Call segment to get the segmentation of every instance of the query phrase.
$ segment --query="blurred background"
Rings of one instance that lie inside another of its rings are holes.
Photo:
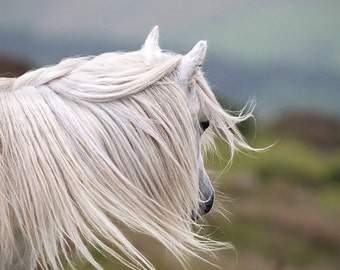
[[[156,1],[108,0],[61,0],[57,1],[35,0],[30,1],[0,0],[0,76],[17,76],[29,69],[56,63],[63,58],[81,55],[97,54],[108,51],[139,49],[147,35],[154,25],[160,25],[160,43],[162,48],[184,54],[199,40],[208,40],[208,54],[203,68],[217,97],[229,109],[240,109],[250,100],[256,100],[256,123],[251,121],[240,126],[251,145],[261,147],[274,143],[273,147],[264,153],[238,154],[229,170],[223,172],[226,162],[212,155],[207,158],[206,162],[220,194],[216,208],[227,210],[228,222],[216,209],[207,216],[207,232],[215,239],[232,242],[236,250],[218,253],[213,261],[223,269],[247,270],[320,269],[339,269],[340,261],[340,64],[340,1],[336,0],[246,0],[242,1],[232,0],[187,0]],[[167,252],[149,239],[142,239],[135,235],[136,244],[143,249],[159,269],[179,269]],[[191,265],[194,270],[218,269],[193,259]],[[110,269],[125,269],[98,254],[98,258]],[[220,145],[223,158],[228,159],[228,148],[224,145]],[[91,269],[88,265],[78,269]]]

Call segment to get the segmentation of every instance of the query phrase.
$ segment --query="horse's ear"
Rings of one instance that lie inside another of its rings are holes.
[[[152,30],[147,37],[143,46],[142,45],[142,50],[148,53],[162,52],[161,51],[161,50],[158,43],[159,35],[159,27],[157,26],[155,26]]]
[[[207,46],[207,42],[205,41],[199,41],[193,48],[192,50],[185,55],[184,55],[178,68],[179,76],[183,79],[189,79],[197,73],[201,67],[203,65],[206,53]]]

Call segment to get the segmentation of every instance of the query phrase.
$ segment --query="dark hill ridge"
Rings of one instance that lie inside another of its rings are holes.
[[[27,61],[17,58],[4,55],[0,55],[0,77],[17,77],[21,75],[27,71],[32,68],[32,65]]]
[[[273,128],[280,133],[280,136],[294,136],[323,150],[328,150],[335,149],[340,146],[340,119],[332,116],[314,113],[306,112],[292,112],[279,119],[273,126]]]

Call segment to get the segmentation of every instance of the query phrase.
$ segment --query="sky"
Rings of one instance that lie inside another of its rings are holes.
[[[37,66],[56,63],[63,58],[76,55],[93,54],[114,50],[132,50],[139,49],[149,31],[157,24],[160,28],[160,43],[162,48],[185,54],[198,40],[208,40],[207,68],[211,67],[207,72],[217,87],[232,86],[227,94],[243,103],[249,98],[255,97],[265,113],[269,114],[282,107],[312,107],[317,110],[340,114],[340,109],[336,101],[340,99],[340,36],[338,32],[340,24],[340,0],[242,0],[187,0],[160,1],[104,0],[61,0],[57,1],[39,0],[24,1],[18,0],[0,0],[0,53],[16,55],[28,59]]]
[[[14,0],[2,0],[0,6],[0,31],[24,32],[33,38],[62,40],[66,39],[85,38],[115,43],[124,42],[134,43],[144,38],[146,33],[155,25],[159,25],[161,29],[161,35],[167,43],[189,45],[199,39],[209,39],[215,50],[246,59],[256,58],[273,59],[283,57],[297,57],[307,51],[328,50],[337,54],[337,58],[340,62],[340,37],[335,36],[340,24],[338,13],[340,9],[340,1],[334,0],[297,0],[242,0],[214,0],[208,1],[196,0],[182,1],[184,0],[160,1],[104,0],[100,1],[90,0],[61,0],[57,1],[35,0],[28,1]],[[306,46],[308,42],[310,49]]]
[[[193,23],[201,24],[205,21],[211,21],[216,16],[222,13],[227,16],[231,16],[231,11],[243,10],[237,1],[218,1],[214,0],[210,1],[183,1],[179,0],[167,1],[121,1],[117,0],[113,1],[105,0],[100,1],[90,0],[79,1],[71,0],[50,1],[38,0],[29,1],[11,0],[2,0],[0,14],[1,27],[9,29],[24,29],[42,37],[65,37],[93,35],[102,38],[107,38],[112,37],[116,38],[133,39],[133,37],[143,37],[141,30],[150,28],[154,25],[159,24],[168,32],[170,36],[175,34],[175,31],[181,32],[192,27]],[[244,3],[250,3],[253,1],[244,1]],[[254,1],[260,3],[266,1]]]

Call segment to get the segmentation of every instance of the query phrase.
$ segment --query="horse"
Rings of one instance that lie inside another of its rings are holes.
[[[242,149],[253,150],[236,126],[253,115],[251,110],[234,114],[223,109],[217,100],[201,70],[207,50],[207,41],[200,41],[185,55],[161,50],[158,44],[159,32],[157,25],[149,34],[140,50],[127,52],[111,52],[98,55],[63,59],[58,64],[32,70],[17,78],[0,78],[0,269],[60,269],[66,266],[76,268],[75,258],[80,258],[88,262],[96,269],[102,269],[91,251],[98,250],[119,261],[131,269],[155,270],[153,265],[131,242],[126,235],[125,229],[150,236],[163,244],[181,263],[189,256],[195,256],[199,253],[228,247],[228,244],[214,241],[199,233],[200,217],[209,212],[213,205],[215,192],[205,168],[202,156],[205,151],[215,150],[215,139],[220,138],[229,145],[231,161],[235,152]]]

